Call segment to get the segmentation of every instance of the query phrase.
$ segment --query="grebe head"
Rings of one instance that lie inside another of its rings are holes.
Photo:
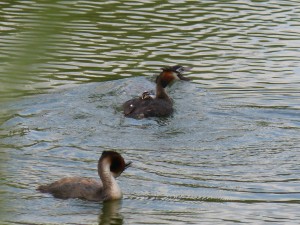
[[[162,68],[161,67],[162,71],[156,80],[156,83],[160,82],[160,83],[164,88],[169,84],[176,79],[185,80],[190,80],[190,79],[183,76],[182,74],[186,71],[188,71],[192,69],[192,67],[185,67],[178,65],[174,65],[176,66],[171,66]]]
[[[176,77],[176,72],[170,67],[164,67],[166,68],[161,68],[163,71],[158,75],[156,79],[156,83],[160,85],[164,88],[168,86],[170,84],[176,79],[178,79],[177,75]]]
[[[99,160],[99,165],[102,164],[106,164],[110,165],[110,170],[112,174],[115,178],[121,175],[121,173],[131,165],[131,162],[125,163],[125,161],[123,157],[118,153],[113,151],[103,151],[103,152]]]
[[[179,79],[182,80],[189,81],[190,79],[191,78],[184,77],[183,74],[184,72],[189,71],[194,67],[185,67],[178,65],[175,66],[173,66],[174,71],[176,72]]]

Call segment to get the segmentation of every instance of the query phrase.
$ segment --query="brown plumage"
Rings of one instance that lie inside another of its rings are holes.
[[[119,153],[112,151],[104,151],[101,156],[98,162],[98,174],[101,180],[96,180],[91,178],[73,177],[69,177],[63,178],[53,183],[46,185],[42,185],[37,188],[40,192],[45,193],[50,193],[55,197],[63,199],[74,198],[78,198],[93,201],[98,201],[118,199],[122,197],[121,191],[115,179],[117,177],[132,163],[125,163],[124,159]]]
[[[123,105],[123,111],[125,116],[138,119],[150,117],[163,117],[170,116],[173,112],[173,104],[172,100],[168,95],[164,89],[176,79],[189,80],[188,78],[182,76],[182,72],[190,70],[191,68],[184,67],[180,66],[174,66],[172,67],[168,67],[162,68],[162,72],[158,76],[156,80],[156,96],[152,97],[148,94],[143,93],[142,97],[136,98],[126,101]]]

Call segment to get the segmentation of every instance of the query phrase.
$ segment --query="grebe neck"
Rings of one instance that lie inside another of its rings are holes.
[[[161,99],[165,99],[171,101],[170,97],[168,95],[165,90],[165,88],[164,88],[158,83],[156,87],[156,98]]]
[[[110,199],[119,199],[122,195],[120,188],[110,170],[111,163],[111,159],[107,158],[103,158],[105,159],[100,160],[98,166],[98,173],[103,185],[103,196],[104,200],[109,198]]]
[[[166,94],[165,86],[166,88],[168,84],[169,84],[172,79],[172,76],[170,80],[170,77],[169,80],[166,80],[163,73],[161,74],[157,77],[156,84],[156,98],[159,99],[163,99],[167,100],[171,102],[171,100],[167,93]]]

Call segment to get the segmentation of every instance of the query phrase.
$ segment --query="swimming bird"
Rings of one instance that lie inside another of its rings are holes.
[[[54,197],[63,199],[76,198],[92,201],[99,201],[120,199],[122,196],[121,190],[115,179],[116,178],[121,175],[122,172],[131,165],[131,162],[125,163],[124,159],[119,153],[112,151],[103,151],[103,152],[98,162],[98,173],[100,180],[90,178],[76,177],[69,177],[63,178],[53,183],[46,185],[42,185],[37,188],[37,190],[43,193],[51,193]]]
[[[150,117],[163,117],[170,116],[173,112],[173,102],[166,92],[165,88],[172,83],[175,79],[190,80],[183,76],[182,73],[191,69],[191,67],[185,67],[178,65],[174,66],[161,68],[162,72],[157,76],[156,81],[156,96],[152,97],[149,92],[144,92],[141,97],[136,98],[126,101],[123,105],[123,111],[125,116],[138,119]]]

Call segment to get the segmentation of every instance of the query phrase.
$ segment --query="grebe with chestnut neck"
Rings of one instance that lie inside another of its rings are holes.
[[[96,180],[91,178],[75,177],[69,177],[63,178],[53,183],[46,185],[42,185],[37,188],[40,192],[45,193],[51,193],[54,197],[63,199],[76,198],[92,201],[97,201],[114,200],[122,198],[121,190],[115,179],[116,178],[121,175],[122,172],[131,165],[131,162],[125,163],[124,159],[119,153],[112,151],[104,151],[101,156],[98,162],[98,174],[101,180]]]
[[[140,119],[150,117],[165,117],[170,116],[173,112],[173,102],[166,92],[165,88],[170,85],[173,81],[177,79],[184,80],[190,80],[182,75],[184,71],[188,71],[193,67],[185,67],[178,65],[174,66],[161,68],[162,72],[157,76],[156,81],[156,96],[152,97],[149,92],[144,92],[141,97],[136,98],[126,101],[123,105],[123,111],[125,116],[137,119]]]

